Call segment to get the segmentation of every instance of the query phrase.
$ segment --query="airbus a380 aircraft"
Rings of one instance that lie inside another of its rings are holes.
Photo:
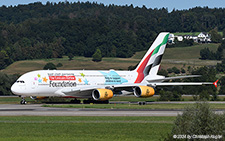
[[[32,97],[62,97],[85,98],[90,99],[89,102],[96,101],[107,101],[114,96],[119,95],[124,95],[133,93],[137,97],[149,97],[153,96],[155,92],[154,89],[157,86],[184,85],[193,85],[214,84],[210,82],[177,83],[167,82],[162,82],[166,80],[177,79],[192,77],[200,77],[195,75],[188,76],[172,77],[166,77],[157,75],[162,57],[168,40],[169,32],[164,32],[160,33],[139,64],[135,70],[131,71],[120,71],[110,70],[106,71],[100,70],[92,70],[94,71],[86,70],[42,70],[29,72],[23,75],[12,85],[11,90],[14,94],[22,96],[21,104],[25,104],[26,102],[23,97],[31,96]]]

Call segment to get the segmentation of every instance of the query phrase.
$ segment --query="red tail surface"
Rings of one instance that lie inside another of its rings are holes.
[[[217,88],[217,84],[219,80],[217,80],[213,83],[216,88]]]

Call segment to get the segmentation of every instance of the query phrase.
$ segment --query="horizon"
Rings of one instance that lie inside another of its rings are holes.
[[[168,10],[168,12],[170,12],[174,10],[188,10],[193,8],[198,7],[204,8],[207,7],[211,9],[216,8],[225,8],[225,2],[222,1],[224,0],[213,0],[215,1],[207,0],[201,1],[191,0],[187,1],[171,0],[167,0],[167,2],[166,3],[161,1],[141,0],[140,1],[130,0],[131,1],[123,0],[120,1],[114,0],[109,1],[105,0],[16,0],[12,1],[0,1],[0,5],[1,7],[4,5],[8,7],[12,6],[25,5],[31,4],[36,2],[40,2],[45,5],[48,2],[53,3],[66,2],[66,1],[71,3],[78,2],[84,2],[82,3],[88,2],[92,3],[95,2],[98,4],[104,4],[104,6],[112,5],[123,6],[130,6],[132,3],[133,7],[140,7],[140,8],[144,6],[149,9],[156,9],[154,8],[160,9],[164,8]]]

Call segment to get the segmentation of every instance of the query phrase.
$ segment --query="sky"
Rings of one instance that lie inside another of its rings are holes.
[[[180,10],[192,8],[198,6],[203,7],[207,6],[210,8],[225,8],[225,0],[89,0],[87,1],[92,2],[102,3],[106,5],[112,4],[117,5],[128,5],[133,4],[134,7],[139,6],[137,7],[141,7],[144,5],[148,8],[158,8],[158,9],[163,7],[169,9],[167,10],[171,11],[174,9]],[[55,2],[57,3],[61,1],[66,1],[64,0],[0,0],[0,6],[4,5],[7,6],[11,6],[9,5],[15,6],[19,4],[26,4],[33,3],[38,1],[43,3],[44,5],[47,1],[51,2]],[[66,0],[69,2],[75,2],[79,1],[82,2],[86,2],[87,0]]]

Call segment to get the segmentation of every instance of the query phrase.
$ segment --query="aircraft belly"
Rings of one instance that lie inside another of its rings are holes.
[[[92,96],[92,91],[94,90],[89,90],[85,91],[75,91],[66,93],[66,96],[72,96],[86,98],[91,98]]]

